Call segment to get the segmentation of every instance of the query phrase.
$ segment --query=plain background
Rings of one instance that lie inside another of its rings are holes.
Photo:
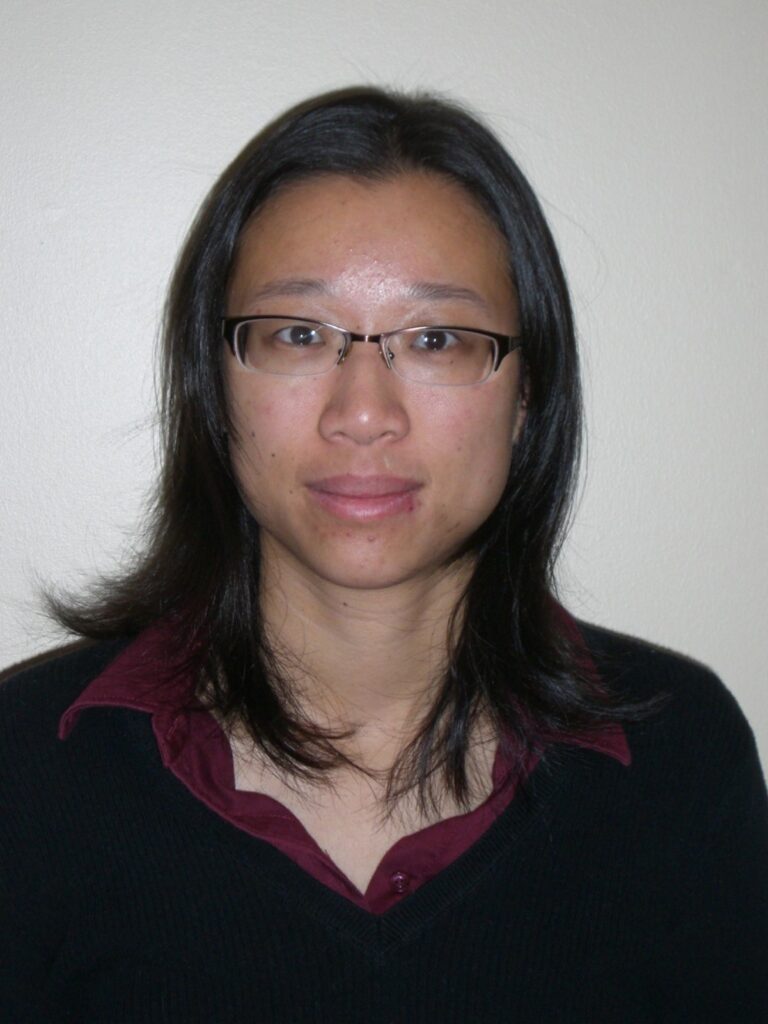
[[[431,0],[288,0],[281,4],[223,0],[58,0],[4,0],[0,68],[3,122],[0,168],[2,177],[0,541],[3,579],[0,603],[0,664],[8,665],[61,642],[40,612],[40,583],[76,587],[119,564],[137,542],[137,523],[155,471],[153,356],[159,312],[172,263],[195,209],[218,173],[267,119],[311,93],[359,82],[438,90],[467,101],[500,135],[534,183],[555,232],[572,288],[584,359],[589,436],[583,491],[561,572],[565,601],[587,619],[660,642],[712,665],[737,696],[758,734],[765,764],[768,759],[766,688],[768,581],[768,337],[766,166],[768,162],[768,4],[763,0],[514,0],[466,3]]]

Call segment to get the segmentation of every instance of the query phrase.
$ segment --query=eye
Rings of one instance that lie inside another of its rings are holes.
[[[320,345],[324,344],[324,339],[319,325],[305,324],[296,323],[282,328],[274,334],[275,339],[291,347],[304,347]]]
[[[447,330],[439,328],[432,329],[425,329],[414,334],[411,344],[412,348],[422,352],[442,353],[460,344],[459,338],[453,333]]]

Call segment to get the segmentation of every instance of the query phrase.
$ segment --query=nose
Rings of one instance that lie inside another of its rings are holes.
[[[351,344],[344,362],[328,373],[328,394],[320,419],[320,434],[328,441],[346,441],[361,445],[395,441],[405,436],[410,428],[409,418],[404,403],[400,379],[386,365],[379,346],[374,343]]]

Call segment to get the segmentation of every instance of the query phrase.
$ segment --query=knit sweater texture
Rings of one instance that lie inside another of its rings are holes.
[[[707,669],[650,646],[583,626],[584,637],[606,683],[639,700],[666,691],[670,700],[652,719],[626,727],[633,761],[628,768],[594,751],[553,743],[507,810],[465,854],[390,911],[373,916],[322,885],[267,842],[250,836],[202,805],[161,763],[148,715],[123,708],[96,709],[83,715],[66,743],[55,737],[61,714],[115,655],[120,645],[104,644],[51,661],[0,685],[0,1021],[4,1024],[79,1022],[118,1024],[279,1022],[283,1024],[390,1024],[507,1022],[761,1024],[768,1020],[768,802],[752,733],[732,696]]]

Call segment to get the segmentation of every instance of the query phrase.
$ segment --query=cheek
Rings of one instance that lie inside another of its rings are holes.
[[[294,460],[295,440],[301,432],[299,428],[300,415],[291,402],[281,401],[273,391],[261,393],[252,388],[246,395],[229,393],[231,427],[230,456],[233,468],[244,495],[252,509],[261,503],[261,491],[266,489],[267,481],[277,475],[285,476]]]
[[[509,412],[510,406],[469,402],[460,406],[455,402],[443,409],[444,415],[438,415],[437,407],[432,409],[431,424],[432,449],[431,458],[433,466],[439,465],[442,479],[436,493],[440,495],[438,512],[446,537],[459,540],[482,524],[497,506],[507,481],[514,443],[514,416]]]
[[[265,375],[247,375],[236,370],[225,376],[226,397],[231,423],[235,434],[243,445],[254,445],[263,453],[271,444],[278,443],[281,437],[289,441],[301,429],[307,429],[307,418],[317,398],[310,388],[296,388],[293,381],[279,378],[269,378]]]
[[[515,441],[517,421],[517,404],[514,397],[503,394],[498,396],[491,393],[485,401],[470,400],[460,403],[448,402],[441,408],[434,407],[430,410],[431,432],[435,445],[441,448],[448,472],[452,466],[456,469],[456,485],[461,486],[474,481],[479,486],[503,486],[507,477]]]
[[[247,466],[251,466],[251,471],[256,472],[264,461],[264,451],[269,448],[269,438],[264,431],[264,425],[270,423],[274,414],[273,403],[269,402],[259,403],[250,398],[243,400],[231,400],[230,415],[232,425],[231,452],[233,463],[238,473]]]

